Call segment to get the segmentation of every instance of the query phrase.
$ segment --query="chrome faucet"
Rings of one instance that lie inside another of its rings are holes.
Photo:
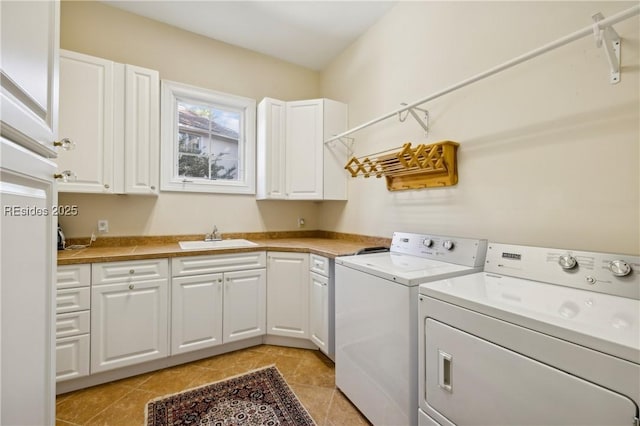
[[[214,227],[211,233],[209,233],[205,234],[205,241],[218,241],[222,240],[222,236],[215,224]]]

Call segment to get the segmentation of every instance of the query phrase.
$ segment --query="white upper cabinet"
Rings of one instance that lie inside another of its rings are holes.
[[[60,62],[60,132],[75,142],[75,149],[61,152],[58,159],[58,172],[68,170],[76,175],[67,182],[60,182],[59,190],[63,192],[157,194],[159,175],[159,72],[135,66],[121,64],[108,60],[61,49]]]
[[[0,5],[1,27],[0,68],[1,82],[0,111],[2,136],[12,140],[42,155],[52,157],[56,155],[52,145],[57,135],[58,83],[59,5],[58,1],[1,1]]]
[[[325,145],[323,140],[347,129],[347,105],[328,99],[321,99],[287,102],[266,98],[258,106],[258,168],[257,199],[318,200],[347,200],[347,176],[344,169],[347,159],[347,149],[339,142]]]

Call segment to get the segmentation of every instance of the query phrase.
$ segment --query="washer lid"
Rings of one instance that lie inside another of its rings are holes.
[[[450,303],[512,323],[572,342],[640,364],[640,301],[633,299],[538,282],[519,278],[509,277],[482,272],[464,276],[422,284],[419,290],[421,294]]]
[[[363,255],[336,257],[336,263],[358,270],[409,286],[415,286],[430,281],[477,272],[481,269],[475,268],[399,253],[387,252]]]

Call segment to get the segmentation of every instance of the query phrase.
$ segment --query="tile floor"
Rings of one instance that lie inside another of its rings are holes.
[[[370,425],[367,421],[335,386],[335,374],[333,362],[318,351],[265,345],[261,345],[121,380],[57,396],[56,407],[56,426],[81,425],[143,425],[145,404],[151,399],[217,381],[274,363],[294,392],[311,415],[318,426],[345,426]]]

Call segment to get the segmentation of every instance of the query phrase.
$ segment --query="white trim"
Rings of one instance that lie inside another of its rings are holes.
[[[253,99],[215,91],[166,80],[162,80],[161,89],[161,191],[172,191],[247,194],[255,195],[256,139],[256,101]],[[191,100],[204,103],[217,105],[241,112],[242,118],[239,148],[243,151],[237,155],[245,160],[238,167],[239,181],[218,181],[191,179],[187,182],[175,178],[173,167],[176,155],[175,142],[178,132],[177,118],[177,98]]]

